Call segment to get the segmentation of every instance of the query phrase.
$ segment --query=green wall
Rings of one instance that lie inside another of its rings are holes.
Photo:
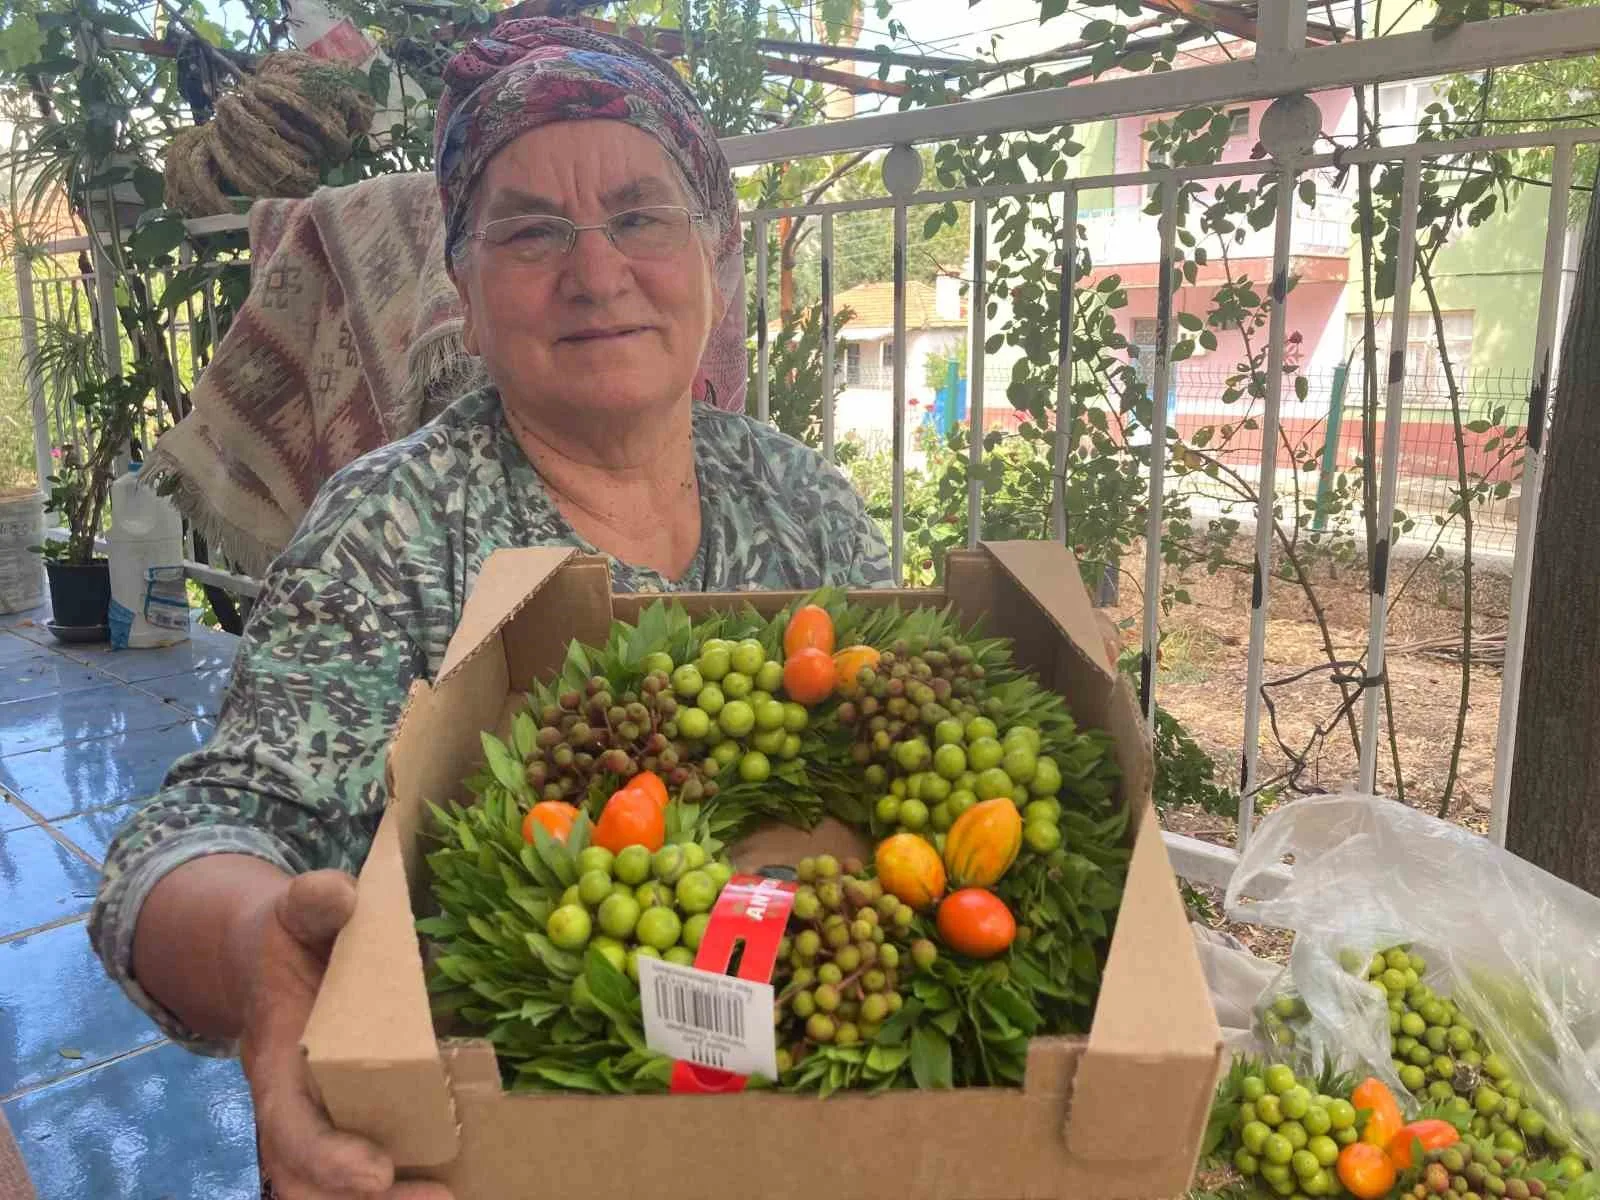
[[[1117,122],[1103,121],[1080,127],[1076,130],[1077,138],[1086,147],[1075,161],[1077,165],[1075,173],[1080,176],[1110,175],[1115,169]],[[1114,207],[1114,190],[1108,188],[1081,192],[1079,199],[1079,212]]]
[[[1521,374],[1531,373],[1541,282],[1548,190],[1529,186],[1516,195],[1509,209],[1496,214],[1479,227],[1458,229],[1435,261],[1433,277],[1441,308],[1446,311],[1470,310],[1474,312],[1472,373],[1501,372]],[[1346,291],[1346,313],[1361,312],[1359,246],[1352,246],[1351,285]],[[1411,301],[1413,314],[1429,312],[1427,295],[1420,283],[1414,287]]]

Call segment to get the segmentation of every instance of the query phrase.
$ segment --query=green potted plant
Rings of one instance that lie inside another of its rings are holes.
[[[108,638],[107,618],[110,599],[109,561],[97,553],[96,540],[102,530],[111,486],[124,459],[150,385],[146,368],[138,367],[122,377],[108,376],[93,328],[79,329],[62,320],[40,321],[39,350],[30,368],[53,391],[56,411],[74,414],[67,431],[79,433],[79,440],[65,442],[53,451],[54,469],[45,482],[45,512],[66,536],[46,539],[35,549],[44,557],[53,617],[47,626],[62,641],[96,641]]]

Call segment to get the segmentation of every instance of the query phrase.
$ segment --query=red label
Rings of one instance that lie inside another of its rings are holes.
[[[335,24],[322,36],[306,47],[305,53],[313,57],[325,60],[346,62],[360,66],[371,56],[375,46],[346,17]]]
[[[779,945],[784,935],[798,885],[766,877],[742,875],[734,876],[719,894],[693,965],[696,969],[725,975],[736,948],[742,941],[743,949],[737,978],[757,983],[769,983],[776,965]],[[742,1092],[747,1076],[677,1060],[674,1065],[671,1092],[708,1094]]]

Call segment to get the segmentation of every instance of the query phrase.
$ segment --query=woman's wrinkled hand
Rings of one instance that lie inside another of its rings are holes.
[[[250,1085],[258,1127],[262,1170],[279,1200],[452,1200],[449,1190],[437,1183],[395,1183],[393,1162],[377,1146],[362,1138],[335,1130],[317,1096],[300,1044],[334,941],[355,910],[355,880],[340,871],[318,871],[292,878],[243,919],[234,948],[246,986],[244,1027],[240,1039],[241,1061]]]

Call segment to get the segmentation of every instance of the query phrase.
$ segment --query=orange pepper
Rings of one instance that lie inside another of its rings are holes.
[[[1388,1156],[1398,1169],[1405,1170],[1413,1166],[1413,1145],[1420,1143],[1424,1154],[1448,1148],[1460,1140],[1459,1130],[1447,1121],[1436,1119],[1413,1121],[1403,1126],[1391,1140],[1387,1148]]]
[[[1343,1147],[1337,1161],[1337,1174],[1344,1187],[1359,1200],[1383,1200],[1395,1186],[1398,1173],[1393,1163],[1379,1147],[1363,1142],[1358,1142]]]
[[[1367,1110],[1370,1114],[1362,1132],[1361,1141],[1385,1151],[1405,1122],[1403,1114],[1391,1090],[1381,1080],[1370,1076],[1354,1089],[1350,1100],[1358,1111]]]

